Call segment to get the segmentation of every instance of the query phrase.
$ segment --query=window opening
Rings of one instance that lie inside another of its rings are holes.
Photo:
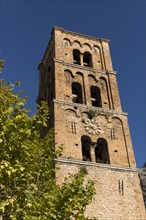
[[[124,195],[124,184],[123,180],[119,180],[119,194]]]
[[[111,139],[114,140],[115,138],[115,129],[113,128],[111,128]]]
[[[80,51],[76,49],[74,49],[73,52],[73,60],[74,64],[76,64],[81,65],[80,58]]]
[[[82,146],[82,157],[83,161],[91,161],[90,149],[91,147],[91,139],[87,136],[82,136],[81,140]]]
[[[91,98],[92,106],[101,107],[102,107],[101,102],[101,98],[100,89],[98,87],[94,86],[92,86],[91,89]]]
[[[108,164],[110,163],[109,160],[108,145],[106,140],[102,138],[99,138],[97,141],[97,146],[95,148],[95,154],[96,162],[99,163],[103,163]]]
[[[72,133],[74,134],[78,133],[76,131],[76,122],[71,122]]]
[[[93,65],[92,66],[92,61],[91,54],[89,52],[85,52],[83,56],[83,65],[88,67],[92,67]]]
[[[82,98],[82,88],[80,84],[76,82],[73,82],[72,85],[72,101],[75,103],[81,103],[81,105],[83,101]]]

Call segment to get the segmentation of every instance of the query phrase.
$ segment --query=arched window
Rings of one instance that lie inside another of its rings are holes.
[[[97,146],[95,148],[95,154],[96,162],[99,163],[103,163],[108,164],[110,163],[109,159],[108,146],[107,141],[105,139],[101,138],[100,137],[97,141]]]
[[[76,49],[74,49],[73,52],[73,60],[74,64],[76,64],[81,65],[80,58],[80,51]]]
[[[92,106],[101,107],[102,107],[101,102],[101,98],[100,89],[98,87],[94,86],[92,86],[90,90],[91,94],[91,98]]]
[[[82,94],[82,88],[80,84],[76,82],[73,82],[72,85],[72,101],[75,103],[81,103],[82,104],[83,103]]]
[[[65,71],[64,69],[65,82],[69,84],[70,84],[70,83],[72,80],[73,76],[71,71],[67,69]]]
[[[83,65],[88,67],[92,67],[93,66],[92,63],[92,58],[90,53],[89,52],[85,52],[83,56]]]
[[[91,139],[87,136],[83,135],[85,136],[82,136],[81,140],[82,146],[82,157],[83,161],[91,161],[90,149],[91,147]]]

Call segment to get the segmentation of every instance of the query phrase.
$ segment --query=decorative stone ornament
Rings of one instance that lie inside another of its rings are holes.
[[[85,130],[90,134],[94,134],[92,135],[98,134],[96,135],[100,134],[102,129],[100,125],[96,120],[95,118],[93,119],[90,120],[90,119],[85,120],[84,124]]]

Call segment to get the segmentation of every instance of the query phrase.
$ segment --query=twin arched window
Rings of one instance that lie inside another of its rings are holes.
[[[84,52],[83,56],[81,56],[81,54],[79,50],[75,49],[73,51],[73,60],[74,64],[82,65],[81,64],[81,57],[82,59],[83,66],[92,67],[93,67],[91,54],[88,52]]]
[[[97,164],[98,163],[110,164],[108,163],[110,163],[109,158],[108,145],[107,141],[103,138],[99,138],[97,141],[96,146],[94,142],[94,158],[95,156],[94,161],[93,158],[91,158],[91,151],[92,143],[90,137],[83,135],[81,139],[82,147],[82,157],[83,161],[92,161],[92,159],[94,163],[95,160]]]
[[[82,89],[81,85],[77,82],[73,82],[72,85],[72,101],[75,103],[80,103],[82,104],[83,102]],[[101,102],[101,98],[100,89],[98,87],[94,86],[93,85],[90,89],[91,96],[91,100],[92,106],[98,107],[102,107]]]

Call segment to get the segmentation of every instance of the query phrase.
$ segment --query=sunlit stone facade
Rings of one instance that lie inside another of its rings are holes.
[[[136,166],[132,145],[128,123],[127,113],[122,111],[118,88],[116,78],[116,73],[113,69],[109,46],[109,40],[101,38],[97,38],[76,33],[65,30],[59,27],[53,27],[50,40],[42,61],[39,66],[39,93],[37,101],[38,103],[42,100],[46,100],[49,106],[50,112],[50,119],[48,123],[48,128],[54,128],[56,148],[61,145],[63,146],[63,156],[56,161],[56,166],[61,167],[56,174],[56,181],[60,184],[68,173],[76,173],[81,166],[86,166],[88,173],[88,177],[95,181],[96,195],[91,204],[87,207],[86,214],[90,216],[95,216],[101,220],[145,220],[145,211],[138,173]]]

